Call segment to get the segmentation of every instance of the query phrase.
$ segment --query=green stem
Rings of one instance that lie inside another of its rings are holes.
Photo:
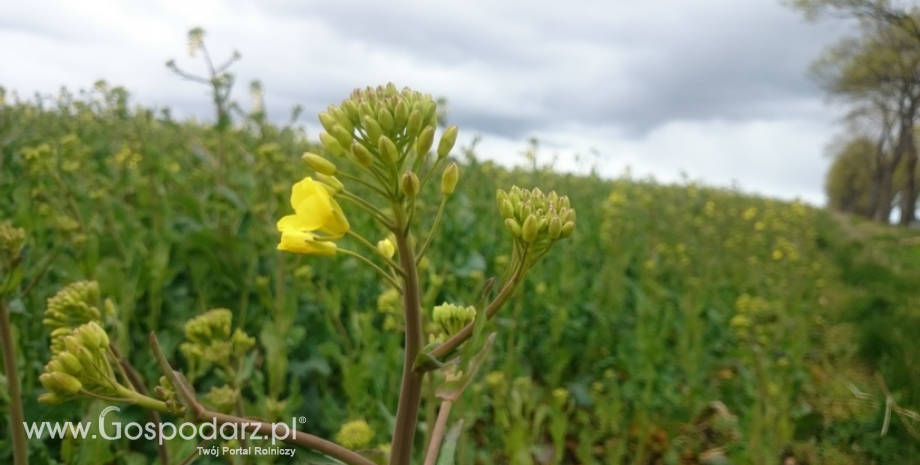
[[[10,431],[12,438],[14,465],[28,465],[28,446],[25,431],[25,421],[22,403],[22,395],[16,362],[15,349],[13,343],[11,326],[8,309],[4,302],[0,299],[0,343],[2,343],[3,359],[4,368],[7,379],[10,399],[9,411],[10,415]]]
[[[145,409],[164,413],[168,413],[168,409],[165,402],[157,400],[129,389],[120,386],[116,388],[117,394],[121,397],[120,401],[137,405]]]
[[[410,465],[415,437],[424,373],[413,371],[413,365],[421,349],[423,341],[418,277],[414,254],[410,245],[408,224],[404,224],[405,214],[400,206],[394,202],[394,207],[400,227],[396,234],[397,248],[401,265],[405,271],[403,293],[406,331],[405,338],[404,364],[389,465]]]
[[[515,272],[510,280],[504,284],[503,288],[493,301],[485,309],[487,319],[491,319],[513,294],[520,283],[527,268],[528,267],[522,265],[517,267]],[[470,323],[456,334],[430,352],[430,355],[436,359],[441,360],[455,350],[463,343],[471,337],[473,332],[473,323]],[[424,372],[436,368],[434,365],[423,364],[413,368],[418,372]],[[520,261],[521,264],[526,263],[527,257],[527,249],[525,248]]]
[[[391,219],[386,217],[386,215],[374,206],[363,199],[343,190],[339,195],[343,199],[347,200],[357,205],[370,213],[388,229],[391,230],[395,229],[395,228]]]
[[[419,251],[416,258],[416,265],[418,265],[424,257],[436,232],[443,215],[448,197],[446,194],[442,198],[437,215],[425,242]]]
[[[131,386],[142,395],[149,396],[149,393],[140,374],[120,352],[115,344],[110,342],[109,348],[116,359],[116,361],[121,368]],[[169,465],[170,461],[168,451],[165,444],[158,444],[158,455],[162,465]],[[147,414],[152,423],[156,424],[158,428],[162,421],[157,411],[153,410],[147,410]]]
[[[393,286],[398,290],[403,290],[399,283],[382,269],[372,262],[365,257],[355,252],[346,249],[338,248],[337,251],[353,257],[357,258],[362,261],[368,265],[373,269],[378,272],[378,274],[389,282]]]
[[[359,234],[350,229],[345,234],[356,240],[381,258],[397,273],[401,276],[405,274],[401,267],[395,262],[387,256],[382,253],[377,247],[369,242],[369,241]]]
[[[389,197],[388,193],[376,186],[358,177],[357,177],[340,171],[336,173],[336,176],[358,183],[367,187],[376,192],[385,198]]]

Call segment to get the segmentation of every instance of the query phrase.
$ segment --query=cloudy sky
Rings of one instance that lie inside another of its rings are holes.
[[[841,110],[827,104],[820,90],[804,75],[809,63],[827,45],[847,31],[847,24],[829,20],[810,25],[775,0],[692,0],[440,1],[166,0],[154,2],[38,0],[6,3],[0,16],[0,85],[24,95],[56,93],[62,85],[72,89],[89,88],[98,78],[127,88],[141,105],[171,107],[176,115],[207,117],[212,113],[204,87],[174,77],[163,64],[172,57],[186,71],[204,71],[201,61],[187,56],[186,32],[197,25],[207,30],[206,43],[216,61],[238,49],[243,59],[233,66],[239,83],[234,97],[248,107],[247,83],[256,78],[263,82],[268,109],[275,120],[284,121],[293,105],[302,104],[309,134],[317,135],[316,114],[331,103],[338,103],[354,88],[391,82],[449,99],[449,120],[461,128],[461,144],[480,134],[480,155],[506,163],[519,163],[529,137],[540,139],[540,162],[548,162],[555,154],[558,168],[585,172],[594,163],[602,174],[615,177],[629,168],[634,176],[652,175],[662,181],[676,181],[682,174],[720,187],[735,184],[747,191],[823,204],[822,183],[827,163],[824,147],[839,129],[836,120]]]

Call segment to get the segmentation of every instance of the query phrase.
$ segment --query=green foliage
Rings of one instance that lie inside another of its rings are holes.
[[[500,275],[513,252],[499,232],[505,225],[495,206],[495,187],[515,185],[565,192],[579,209],[578,230],[534,267],[522,290],[491,323],[503,329],[479,375],[453,407],[455,418],[463,420],[463,435],[449,442],[458,463],[695,463],[721,454],[737,463],[772,464],[787,446],[814,456],[836,454],[861,460],[917,460],[917,449],[892,447],[908,443],[908,431],[894,419],[887,437],[877,440],[883,403],[863,411],[838,411],[836,406],[854,399],[844,380],[876,399],[882,394],[860,363],[878,369],[900,404],[908,408],[920,405],[917,353],[916,283],[920,258],[915,234],[861,233],[814,208],[698,186],[561,174],[537,165],[512,171],[478,160],[471,148],[459,162],[462,177],[440,228],[444,246],[430,251],[420,270],[430,292],[422,298],[429,323],[436,303],[477,304],[488,279]],[[91,415],[100,406],[72,403],[48,408],[33,401],[41,391],[37,378],[50,354],[42,315],[47,299],[72,281],[97,280],[102,300],[111,298],[118,325],[110,334],[153,390],[161,376],[146,348],[146,335],[155,330],[171,362],[186,370],[192,362],[182,354],[185,323],[217,307],[231,310],[233,327],[258,338],[254,353],[227,370],[202,370],[194,380],[199,392],[237,390],[246,413],[274,421],[305,416],[304,431],[330,438],[347,423],[363,418],[374,440],[388,437],[396,407],[402,340],[382,282],[353,258],[329,260],[278,254],[275,222],[287,208],[290,184],[307,174],[300,155],[325,150],[296,129],[273,126],[258,112],[227,128],[170,118],[169,112],[130,107],[127,91],[101,84],[77,97],[64,91],[54,102],[7,100],[0,110],[0,194],[14,201],[0,203],[0,218],[26,230],[25,267],[35,271],[50,263],[42,281],[13,305],[28,421],[68,421]],[[153,444],[121,442],[107,445],[32,440],[33,464],[99,453],[121,464],[156,455]],[[423,407],[425,425],[433,425],[437,398],[431,385]],[[168,445],[174,458],[194,451],[194,445],[175,440]],[[418,199],[438,198],[439,183],[427,183]],[[352,215],[354,229],[372,230],[360,215]],[[418,205],[430,217],[438,204]],[[848,445],[855,441],[866,446],[857,454]],[[9,445],[2,443],[0,461],[9,456]],[[847,322],[859,323],[840,339]],[[143,421],[135,408],[124,415]],[[215,152],[226,151],[219,166]]]
[[[871,215],[870,200],[872,185],[871,177],[876,168],[877,162],[876,150],[873,142],[865,138],[858,138],[848,143],[840,153],[836,154],[826,177],[825,186],[829,207],[837,211],[860,214],[866,216]]]

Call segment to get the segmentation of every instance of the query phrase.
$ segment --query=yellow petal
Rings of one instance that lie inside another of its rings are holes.
[[[335,255],[337,248],[333,242],[315,241],[312,234],[299,231],[284,230],[281,235],[281,239],[277,248],[280,250],[304,254],[313,255],[330,256]]]
[[[318,194],[320,191],[328,196],[328,193],[311,178],[311,177],[307,177],[295,184],[292,189],[291,201],[292,207],[296,209],[306,198]]]
[[[297,215],[287,215],[278,221],[276,226],[279,231],[291,230],[294,231],[313,231],[317,229],[315,226],[314,222],[310,221],[310,218]]]

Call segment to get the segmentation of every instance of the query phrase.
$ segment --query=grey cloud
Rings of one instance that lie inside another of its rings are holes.
[[[484,105],[451,99],[452,118],[472,129],[517,137],[568,121],[615,126],[636,137],[675,118],[703,120],[720,117],[742,120],[783,117],[791,107],[807,107],[801,103],[815,98],[820,93],[804,75],[805,68],[825,41],[837,34],[831,27],[803,24],[793,12],[782,10],[770,0],[740,2],[734,0],[687,3],[679,6],[662,1],[644,3],[583,1],[563,2],[482,3],[476,2],[444,4],[425,2],[268,2],[264,7],[269,15],[302,17],[335,31],[342,40],[353,40],[408,55],[429,67],[475,62],[505,87],[509,101]],[[518,114],[505,112],[495,116],[495,106],[510,105],[523,100],[536,106]]]

